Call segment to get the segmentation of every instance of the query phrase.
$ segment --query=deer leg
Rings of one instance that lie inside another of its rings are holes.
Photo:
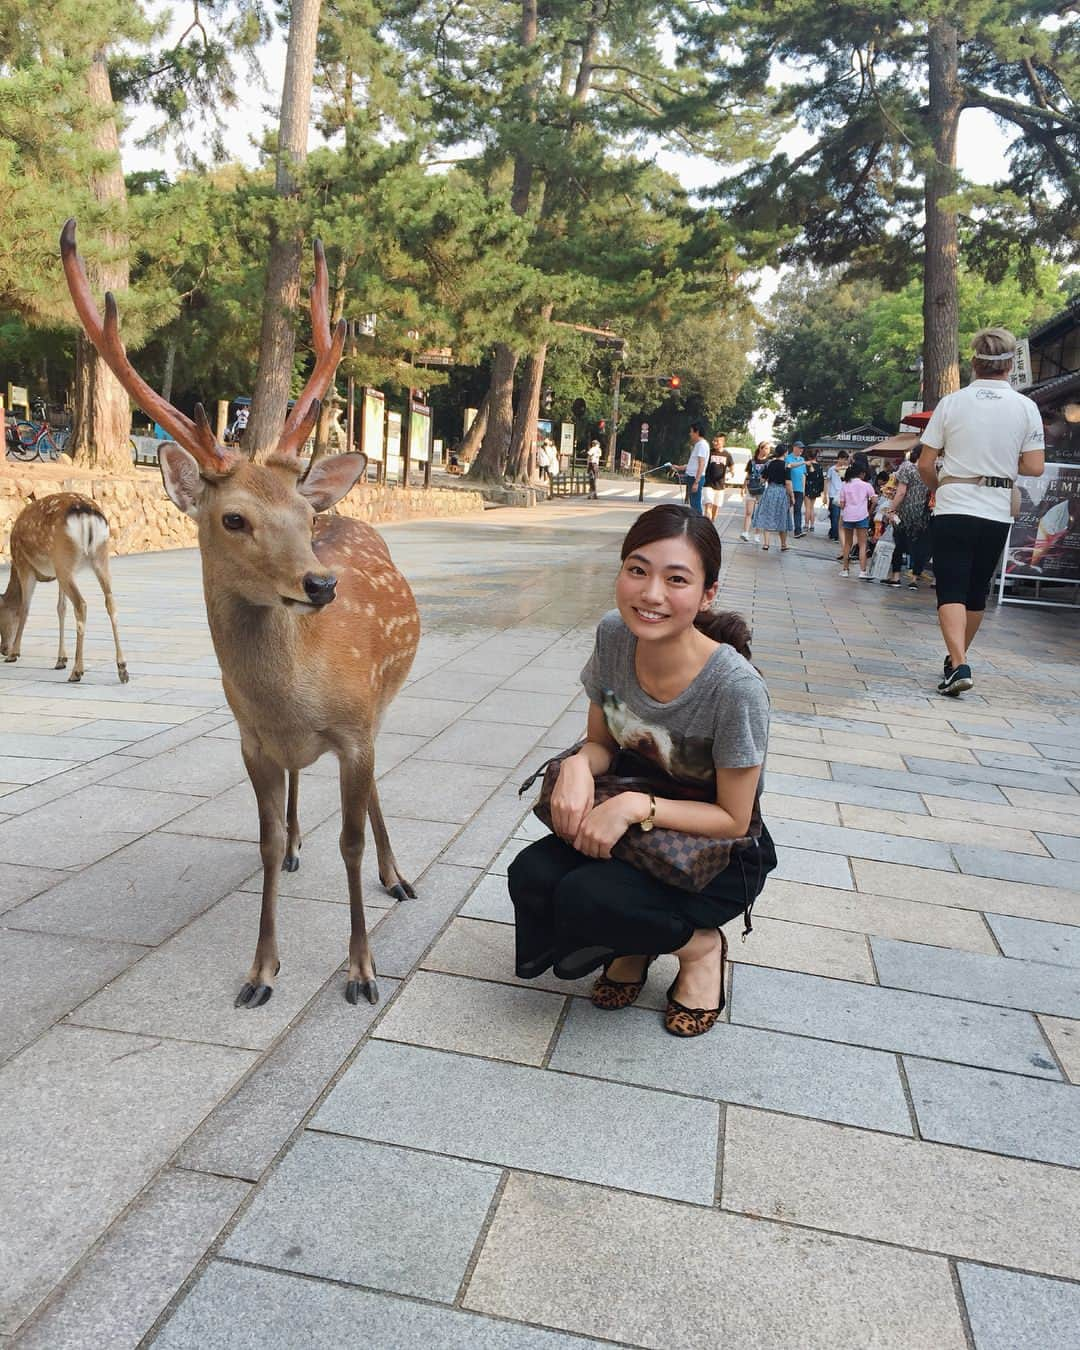
[[[299,852],[302,846],[298,815],[299,771],[289,772],[288,781],[287,820],[287,839],[285,856],[282,865],[282,870],[293,873],[300,868]]]
[[[85,600],[75,583],[72,574],[62,575],[58,569],[57,576],[58,586],[71,602],[74,612],[76,628],[76,647],[74,664],[68,682],[80,682],[84,673],[84,662],[83,658],[87,608]]]
[[[17,625],[10,649],[5,658],[7,663],[15,662],[19,658],[21,651],[21,640],[28,617],[31,599],[36,583],[36,576],[32,571],[26,572],[20,572],[19,577],[21,585],[21,607],[19,612]]]
[[[58,651],[56,664],[54,668],[58,670],[66,668],[67,664],[67,656],[65,646],[65,630],[67,603],[67,598],[63,587],[58,585],[58,602],[57,607],[59,635]]]
[[[91,558],[91,566],[102,590],[106,609],[110,622],[113,634],[118,674],[120,683],[130,682],[126,662],[122,652],[118,630],[116,608],[112,591],[110,574],[107,555],[103,553],[100,557]]]
[[[381,810],[376,787],[373,781],[368,802],[368,815],[371,825],[376,847],[380,880],[389,894],[399,901],[416,897],[416,893],[411,883],[403,878],[398,867]]]
[[[236,998],[235,1006],[253,1009],[268,1001],[273,991],[273,981],[280,968],[276,935],[276,909],[278,878],[285,852],[285,774],[281,768],[258,750],[242,745],[244,762],[257,798],[260,830],[260,850],[263,866],[263,886],[259,933],[254,960],[245,983]]]
[[[370,745],[354,760],[341,762],[342,827],[340,846],[347,877],[350,905],[351,931],[346,999],[355,1006],[362,994],[371,1005],[377,1003],[379,995],[375,979],[376,974],[368,937],[362,895],[361,867],[365,840],[365,822],[373,786],[374,754]]]

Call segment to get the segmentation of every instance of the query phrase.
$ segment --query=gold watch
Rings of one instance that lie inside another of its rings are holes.
[[[656,813],[656,803],[655,796],[650,794],[649,800],[650,804],[649,814],[642,820],[638,822],[639,826],[643,832],[650,832],[654,828]]]

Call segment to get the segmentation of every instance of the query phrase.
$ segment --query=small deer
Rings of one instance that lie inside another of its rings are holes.
[[[61,235],[61,255],[74,304],[91,341],[135,402],[174,438],[158,451],[165,489],[174,504],[197,521],[209,625],[227,699],[239,725],[243,759],[257,798],[263,871],[262,909],[254,959],[235,1006],[254,1009],[269,1000],[280,965],[276,933],[276,904],[279,872],[297,870],[301,843],[298,815],[299,771],[330,751],[340,762],[342,828],[340,840],[350,899],[351,931],[346,996],[350,1003],[379,1001],[360,882],[366,818],[371,821],[382,884],[399,901],[416,894],[397,868],[374,782],[374,742],[381,718],[410,671],[421,628],[413,595],[376,530],[356,520],[318,515],[343,497],[366,470],[366,456],[352,453],[321,459],[305,472],[298,454],[313,427],[342,352],[346,324],[330,332],[327,270],[321,244],[315,244],[315,281],[309,293],[317,362],[269,460],[258,465],[217,443],[201,404],[191,420],[153,391],[132,368],[119,336],[116,300],[107,293],[102,323],[75,247],[75,222],[69,219]]]
[[[76,652],[69,682],[80,682],[84,673],[84,645],[87,605],[75,582],[75,573],[86,566],[92,569],[102,589],[114,639],[119,680],[127,684],[129,677],[120,642],[108,560],[109,524],[100,507],[91,499],[75,493],[58,493],[30,503],[17,517],[10,539],[11,571],[7,588],[0,602],[0,652],[9,664],[18,660],[31,600],[37,582],[58,581],[59,644],[55,670],[66,669],[65,624],[68,599],[72,603],[76,624]]]

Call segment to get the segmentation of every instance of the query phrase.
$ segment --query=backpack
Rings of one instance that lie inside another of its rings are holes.
[[[824,490],[824,473],[820,465],[815,462],[807,466],[805,485],[805,496],[819,497]]]
[[[764,465],[756,461],[752,461],[747,465],[746,476],[746,489],[748,494],[753,496],[762,495],[765,485],[763,477]]]

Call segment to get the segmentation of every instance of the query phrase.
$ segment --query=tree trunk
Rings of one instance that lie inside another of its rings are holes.
[[[962,102],[958,73],[958,34],[955,25],[944,19],[936,19],[929,25],[929,114],[934,156],[925,178],[925,240],[923,318],[924,407],[932,410],[944,395],[959,389],[958,336],[958,237],[956,212],[942,208],[942,201],[955,193],[957,183],[956,164],[957,135]]]
[[[303,242],[301,233],[281,234],[274,223],[265,284],[260,337],[260,355],[245,446],[251,458],[263,458],[276,446],[285,420],[292,380],[295,342],[294,319],[299,293],[299,274]],[[296,0],[292,7],[281,106],[275,191],[284,199],[296,193],[298,172],[306,160],[309,118],[321,0]]]
[[[485,393],[469,428],[458,447],[459,461],[463,464],[470,463],[478,451],[483,439],[486,430],[490,401],[489,394]]]
[[[177,345],[175,338],[169,338],[167,342],[165,361],[161,392],[162,398],[171,403]]]
[[[518,357],[508,345],[500,343],[495,345],[488,396],[488,418],[480,449],[469,470],[468,478],[485,482],[502,482],[513,424],[513,396],[514,374]]]
[[[536,475],[537,426],[546,358],[547,344],[543,342],[530,354],[525,362],[511,437],[506,476],[514,482],[531,483]]]
[[[106,472],[128,472],[132,463],[130,446],[131,410],[128,396],[81,329],[76,340],[73,431],[69,452],[78,466]],[[108,218],[118,223],[126,207],[126,192],[121,165],[118,134],[104,51],[96,54],[87,73],[87,89],[91,104],[103,112],[94,135],[95,148],[109,157],[109,167],[96,172],[90,181],[94,195],[108,210]],[[95,290],[125,291],[129,282],[129,268],[126,258],[127,237],[119,228],[106,228],[101,235],[107,260],[88,264],[88,273]]]

